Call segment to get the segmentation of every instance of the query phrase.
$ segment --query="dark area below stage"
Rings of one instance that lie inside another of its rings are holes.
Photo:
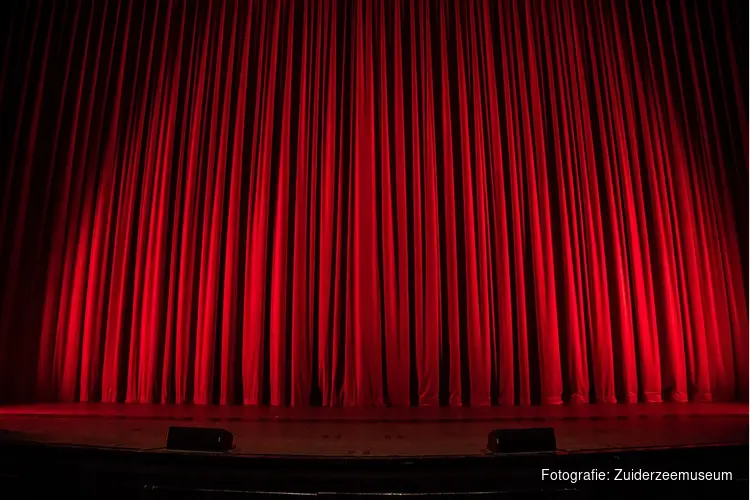
[[[293,496],[330,498],[367,497],[396,493],[400,496],[436,497],[473,495],[485,498],[624,498],[643,493],[687,494],[691,499],[719,495],[723,498],[746,498],[748,486],[748,445],[734,445],[589,453],[504,455],[500,456],[402,459],[370,458],[337,459],[274,457],[234,457],[224,454],[142,452],[84,447],[72,447],[6,442],[0,448],[0,467],[5,498],[48,497],[52,495],[103,498],[279,498]],[[713,481],[616,481],[611,478],[619,471],[683,472],[731,472],[731,480]],[[607,471],[609,481],[541,481],[542,469],[569,471]]]

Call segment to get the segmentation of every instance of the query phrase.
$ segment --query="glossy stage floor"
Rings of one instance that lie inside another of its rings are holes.
[[[557,439],[558,452],[582,452],[650,448],[668,448],[715,444],[748,444],[748,403],[600,405],[572,405],[537,407],[445,408],[373,408],[369,409],[311,408],[307,409],[229,406],[104,404],[79,404],[0,406],[0,428],[6,436],[26,442],[88,446],[164,452],[168,427],[173,426],[221,427],[233,433],[235,446],[232,454],[241,455],[328,457],[390,457],[481,456],[486,454],[487,436],[492,429],[507,428],[554,427]]]

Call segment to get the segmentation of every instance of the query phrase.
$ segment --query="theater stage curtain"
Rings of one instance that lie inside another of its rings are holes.
[[[3,21],[0,113],[2,117],[0,366],[3,401],[104,401],[295,405],[467,405],[734,399],[748,396],[747,230],[747,45],[734,1],[398,1],[45,0],[11,2]]]

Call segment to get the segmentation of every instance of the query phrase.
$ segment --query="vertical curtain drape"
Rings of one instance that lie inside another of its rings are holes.
[[[4,400],[234,403],[284,405],[459,405],[712,400],[748,397],[747,230],[747,43],[737,35],[737,1],[279,0],[79,0],[11,1],[0,40],[1,192],[0,396]]]

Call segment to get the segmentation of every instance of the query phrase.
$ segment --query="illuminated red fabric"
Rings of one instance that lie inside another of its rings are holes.
[[[496,404],[734,399],[746,397],[748,388],[748,314],[743,262],[746,256],[747,126],[741,47],[734,43],[730,2],[593,1],[178,1],[16,1],[5,21],[0,88],[2,155],[0,364],[3,399],[323,405]]]

